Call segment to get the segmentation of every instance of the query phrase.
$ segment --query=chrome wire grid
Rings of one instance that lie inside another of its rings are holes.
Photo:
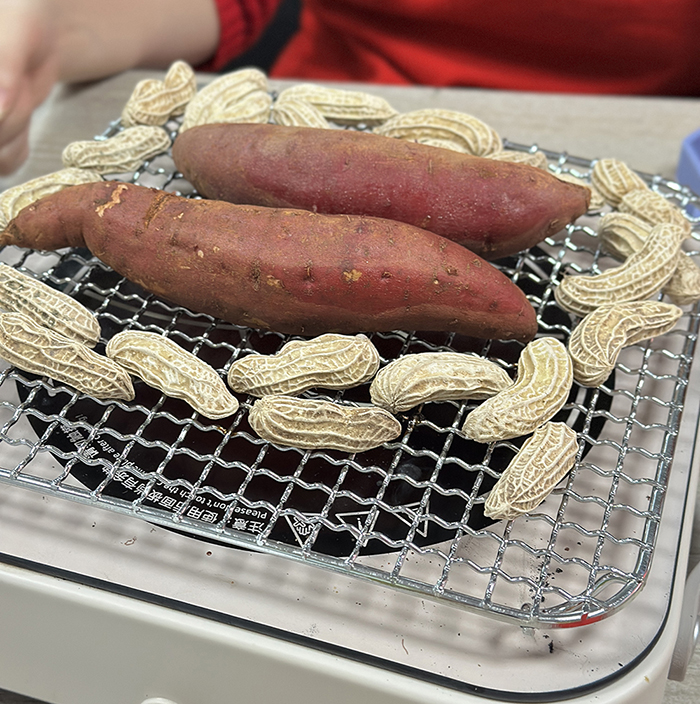
[[[521,625],[545,627],[581,625],[609,615],[641,590],[652,557],[698,332],[698,310],[686,310],[677,328],[664,336],[624,349],[612,377],[597,390],[575,386],[564,409],[553,419],[568,422],[580,435],[577,465],[543,504],[530,514],[511,522],[487,520],[482,510],[485,497],[523,440],[482,444],[468,440],[459,429],[475,402],[430,403],[400,416],[404,434],[380,448],[354,455],[273,446],[257,437],[246,420],[254,398],[239,395],[240,411],[226,421],[207,421],[181,401],[171,399],[137,381],[134,402],[98,402],[60,384],[5,365],[0,372],[0,482],[99,507],[222,544],[266,552],[446,602]],[[127,328],[154,331],[168,336],[225,374],[231,362],[250,353],[274,354],[291,337],[239,327],[172,305],[139,289],[81,249],[41,252],[6,247],[0,259],[72,295],[97,313],[103,331],[98,352],[112,335]],[[575,320],[556,306],[552,289],[566,272],[598,272],[614,264],[600,249],[594,232],[599,213],[590,213],[562,233],[525,253],[497,263],[526,293],[538,313],[539,335],[553,335],[566,342]],[[384,363],[406,353],[443,350],[472,351],[499,360],[514,377],[522,343],[475,340],[453,334],[397,332],[370,335]],[[168,153],[144,164],[137,172],[109,177],[198,197],[176,170]],[[687,250],[697,256],[698,198],[673,182],[642,174],[651,187],[693,213],[694,235]],[[588,178],[593,161],[546,151],[552,169]],[[368,384],[345,392],[309,391],[306,395],[351,404],[369,404]],[[537,148],[505,142],[506,148],[522,150]],[[117,121],[99,139],[121,129]]]

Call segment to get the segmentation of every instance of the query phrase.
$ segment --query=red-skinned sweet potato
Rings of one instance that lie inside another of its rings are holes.
[[[314,335],[326,332],[354,333],[395,329],[453,331],[474,337],[530,340],[536,331],[536,314],[520,289],[498,269],[451,241],[415,227],[379,218],[321,215],[302,210],[287,210],[235,205],[219,201],[189,199],[153,189],[117,182],[106,182],[68,187],[23,209],[0,236],[0,243],[49,251],[68,246],[87,246],[94,255],[131,281],[172,302],[241,325],[301,335]]]
[[[323,213],[344,213],[382,217],[412,224],[458,242],[490,261],[524,250],[552,235],[586,212],[590,196],[588,188],[567,183],[540,169],[521,164],[506,163],[378,135],[347,130],[287,127],[268,124],[211,124],[191,128],[177,137],[172,150],[176,166],[204,197],[239,203],[276,207],[302,208]]]

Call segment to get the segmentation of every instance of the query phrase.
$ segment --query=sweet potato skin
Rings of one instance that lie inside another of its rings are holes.
[[[0,244],[51,250],[69,246],[85,246],[108,266],[146,290],[179,305],[241,325],[299,335],[314,335],[326,332],[355,333],[398,329],[411,330],[453,331],[473,337],[530,340],[537,330],[535,312],[520,289],[499,270],[453,242],[414,227],[378,218],[318,215],[307,211],[240,206],[223,202],[185,198],[157,190],[120,182],[105,182],[70,187],[23,209],[0,236]]]
[[[493,260],[528,248],[557,232],[588,210],[589,189],[563,181],[540,169],[520,164],[506,163],[378,135],[347,130],[289,127],[267,124],[213,124],[194,127],[177,136],[172,150],[176,166],[204,197],[239,203],[276,207],[302,208],[322,213],[344,213],[382,217],[412,224],[458,242],[486,259]]]

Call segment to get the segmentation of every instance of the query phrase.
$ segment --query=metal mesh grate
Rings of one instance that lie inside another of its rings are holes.
[[[698,329],[696,310],[686,312],[673,333],[623,350],[612,377],[598,390],[574,386],[567,404],[556,417],[578,430],[581,445],[575,469],[536,511],[513,522],[495,522],[483,516],[483,500],[523,440],[481,444],[466,439],[459,430],[474,402],[430,403],[401,416],[403,436],[381,448],[355,455],[277,447],[259,439],[247,424],[252,399],[240,395],[240,411],[222,424],[201,418],[186,405],[136,381],[137,398],[131,403],[95,401],[54,382],[4,366],[0,374],[0,481],[134,516],[185,533],[226,544],[271,553],[370,580],[525,625],[554,626],[583,624],[614,612],[642,587],[653,552]],[[135,328],[166,334],[225,374],[232,361],[251,352],[274,354],[289,337],[234,326],[159,300],[111,271],[84,249],[42,253],[8,247],[0,258],[74,296],[98,314],[105,342],[120,329]],[[566,271],[601,271],[612,264],[599,249],[595,235],[597,214],[591,213],[552,240],[498,264],[527,294],[538,313],[540,334],[567,340],[574,320],[554,303],[552,288]],[[406,353],[441,350],[472,351],[498,359],[513,374],[522,345],[516,342],[477,341],[452,334],[391,333],[370,335],[384,362]],[[197,197],[165,153],[134,173],[112,177]],[[698,203],[695,195],[660,177],[644,176],[650,185],[684,208]],[[568,171],[586,178],[593,162],[546,151],[552,171]],[[368,384],[342,393],[306,393],[350,404],[369,402]],[[506,143],[508,149],[528,150],[528,146]],[[102,137],[121,129],[116,121]]]

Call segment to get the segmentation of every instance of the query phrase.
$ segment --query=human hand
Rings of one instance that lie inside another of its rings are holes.
[[[43,0],[0,0],[0,175],[9,174],[18,169],[28,156],[29,150],[28,136],[31,117],[35,109],[46,99],[58,77],[58,53],[53,20],[48,1]]]

